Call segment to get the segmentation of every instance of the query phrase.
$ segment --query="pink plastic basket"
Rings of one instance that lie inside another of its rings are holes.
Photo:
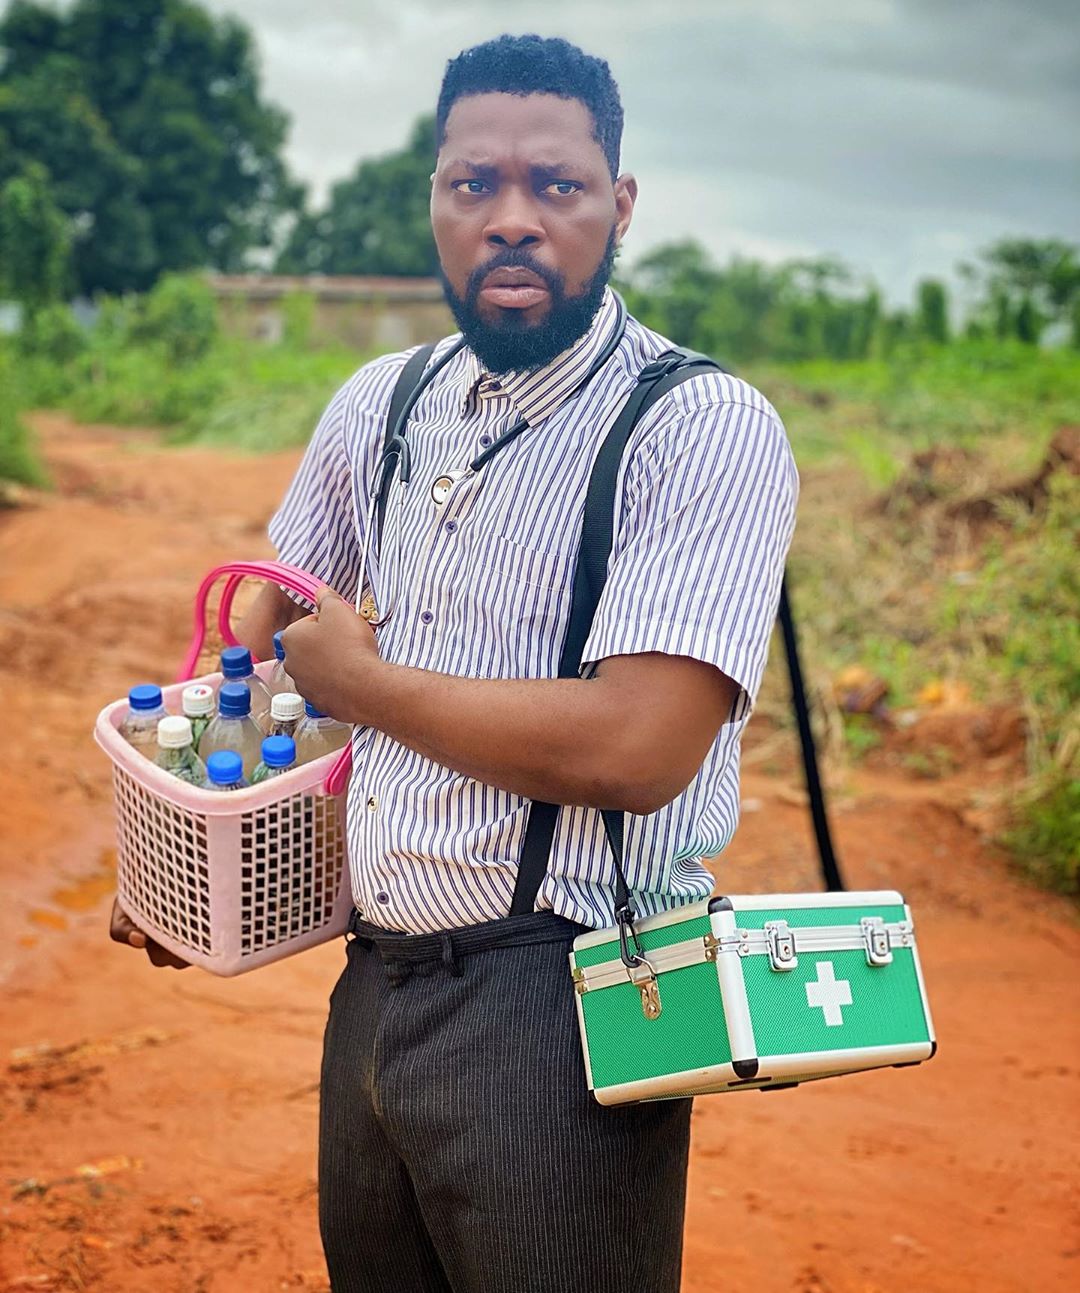
[[[219,976],[237,975],[343,934],[352,907],[344,825],[350,754],[348,747],[253,787],[224,794],[193,787],[162,771],[125,741],[118,731],[127,709],[126,697],[103,708],[96,721],[94,737],[112,762],[117,826],[119,904],[136,924],[173,953]],[[236,644],[229,617],[237,586],[248,576],[271,580],[313,603],[322,583],[307,573],[277,562],[249,562],[224,565],[206,575],[196,597],[194,635],[176,684],[162,688],[167,711],[180,714],[183,688],[190,682],[204,642],[207,598],[216,580],[228,575],[219,607],[219,629],[226,644]],[[270,674],[273,661],[255,666],[261,677]],[[197,679],[214,685],[222,679],[217,672]]]

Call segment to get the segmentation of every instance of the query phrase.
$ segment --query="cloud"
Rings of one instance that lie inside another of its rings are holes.
[[[319,193],[360,159],[400,146],[417,114],[432,109],[445,62],[462,48],[507,29],[564,35],[610,60],[628,113],[623,160],[641,181],[642,196],[627,252],[633,255],[667,238],[695,236],[724,258],[735,251],[772,260],[816,251],[837,253],[879,278],[892,298],[906,298],[917,275],[944,272],[957,260],[1004,233],[1076,236],[1080,226],[1080,34],[1073,0],[706,0],[664,6],[648,0],[525,0],[508,9],[502,0],[305,0],[211,0],[211,8],[235,13],[253,26],[262,56],[267,94],[293,115],[289,162]]]

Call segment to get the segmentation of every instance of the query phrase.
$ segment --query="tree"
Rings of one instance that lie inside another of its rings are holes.
[[[1080,258],[1076,247],[1057,239],[1005,238],[981,252],[981,267],[964,266],[963,270],[970,281],[980,280],[983,293],[976,309],[994,335],[1001,339],[1012,337],[1036,345],[1048,323],[1068,327],[1080,298]]]
[[[945,286],[941,281],[934,279],[924,279],[918,283],[917,292],[916,327],[919,334],[927,340],[937,344],[946,344],[949,339],[948,300]]]
[[[418,276],[435,275],[439,262],[429,222],[430,178],[436,153],[434,118],[427,115],[416,123],[404,148],[380,158],[360,162],[352,177],[334,185],[325,211],[301,215],[276,265],[278,272]]]
[[[164,270],[194,267],[240,268],[249,249],[270,243],[282,213],[296,207],[300,191],[287,177],[280,153],[287,125],[284,113],[262,101],[251,35],[236,19],[215,19],[190,0],[79,0],[59,13],[29,0],[16,0],[0,23],[0,184],[37,163],[49,174],[55,202],[70,220],[75,287],[84,294],[146,289]]]

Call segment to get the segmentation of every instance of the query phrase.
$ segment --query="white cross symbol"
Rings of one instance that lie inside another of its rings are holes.
[[[834,967],[832,961],[822,961],[817,964],[817,981],[805,983],[806,994],[809,1006],[823,1009],[824,1021],[827,1026],[840,1026],[844,1023],[841,1006],[852,1005],[852,996],[849,980],[835,980]]]

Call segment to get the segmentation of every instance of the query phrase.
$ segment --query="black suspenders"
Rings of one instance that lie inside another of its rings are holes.
[[[625,447],[637,423],[650,407],[677,385],[705,371],[724,371],[714,360],[696,352],[680,348],[667,351],[645,367],[595,458],[587,492],[580,548],[574,574],[571,608],[558,671],[559,678],[577,678],[583,651],[603,588],[613,539],[617,476]],[[843,886],[831,839],[800,665],[795,630],[785,579],[782,585],[778,618],[782,631],[816,840],[826,890],[840,890]],[[558,806],[534,800],[531,806],[509,915],[531,913],[546,871],[559,811]],[[385,425],[385,443],[392,437],[398,414],[418,383],[434,348],[428,345],[415,352],[405,364],[395,386]],[[623,813],[605,810],[602,815],[606,834],[613,853],[616,875],[616,911],[632,917],[630,896],[623,868]],[[377,525],[381,528],[384,507],[377,508]]]

